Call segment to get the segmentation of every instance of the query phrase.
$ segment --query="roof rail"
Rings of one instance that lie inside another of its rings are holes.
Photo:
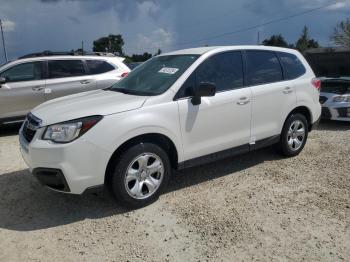
[[[17,59],[31,58],[35,57],[52,56],[82,56],[86,55],[93,56],[107,56],[112,57],[119,56],[115,53],[103,52],[90,52],[80,51],[60,52],[54,52],[47,50],[46,51],[35,53],[28,54],[20,57]]]

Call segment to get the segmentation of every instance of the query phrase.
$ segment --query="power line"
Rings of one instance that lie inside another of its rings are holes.
[[[331,6],[335,4],[336,3],[332,3],[315,8],[300,12],[290,15],[275,19],[262,23],[247,27],[242,28],[234,31],[225,32],[220,34],[214,35],[207,37],[190,41],[171,45],[171,47],[177,47],[194,43],[220,38],[230,35],[232,35],[248,31],[259,28],[260,27],[265,26],[279,22],[284,21],[300,16],[314,12]],[[159,47],[153,46],[155,47],[147,47],[143,49],[149,50],[161,47]]]
[[[198,42],[206,41],[210,40],[224,37],[230,35],[252,30],[264,26],[283,21],[291,19],[300,16],[320,10],[328,7],[334,5],[334,3],[332,3],[315,8],[311,9],[301,12],[290,15],[280,18],[272,20],[259,24],[243,28],[233,31],[223,33],[204,38],[181,43],[174,45],[175,46],[179,46],[186,45]]]

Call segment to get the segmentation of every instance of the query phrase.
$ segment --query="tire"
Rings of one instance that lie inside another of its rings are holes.
[[[303,149],[307,140],[308,134],[308,123],[306,117],[300,113],[296,113],[289,116],[285,122],[282,131],[280,139],[279,146],[281,152],[284,156],[291,157],[298,155]]]
[[[121,156],[115,167],[111,182],[111,189],[118,202],[122,205],[129,208],[138,208],[143,207],[153,202],[158,199],[160,195],[166,187],[171,173],[171,167],[169,158],[166,152],[159,146],[151,143],[142,143],[129,147]]]

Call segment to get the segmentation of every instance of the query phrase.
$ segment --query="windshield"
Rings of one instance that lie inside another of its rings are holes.
[[[158,56],[137,67],[125,78],[113,85],[110,90],[129,94],[138,95],[151,96],[158,95],[168,90],[171,86],[196,60],[200,56],[196,55],[169,55],[167,56]]]

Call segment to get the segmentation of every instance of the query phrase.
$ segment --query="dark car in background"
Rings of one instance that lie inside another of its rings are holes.
[[[306,51],[305,56],[317,76],[321,79],[321,85],[320,102],[322,106],[322,118],[326,119],[344,121],[350,121],[350,49],[343,49],[339,48],[335,49],[331,48],[322,48]]]

